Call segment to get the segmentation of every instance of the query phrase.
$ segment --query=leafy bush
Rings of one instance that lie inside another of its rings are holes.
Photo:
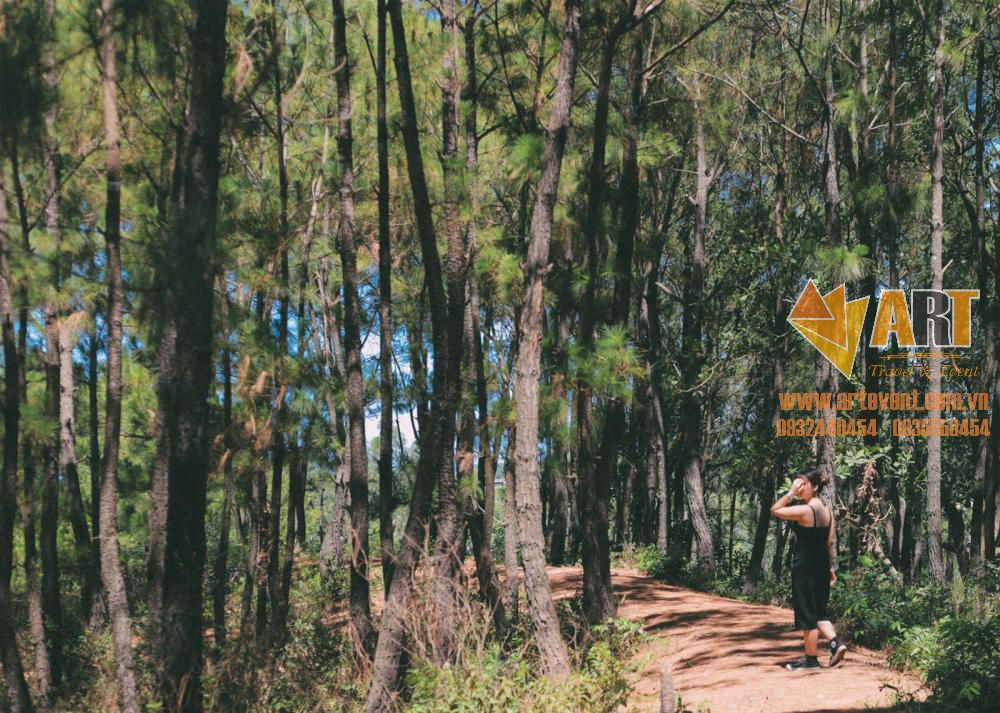
[[[904,586],[890,574],[888,568],[871,557],[861,556],[858,569],[841,573],[838,585],[831,590],[830,612],[839,629],[855,641],[864,645],[881,647],[913,626],[930,626],[938,618],[948,613],[951,608],[948,591],[932,584]]]
[[[1000,647],[996,646],[1000,639],[1000,615],[984,621],[947,617],[940,622],[941,640],[941,653],[927,670],[927,680],[933,690],[946,700],[955,700],[967,703],[976,710],[995,710],[997,698],[1000,694]]]
[[[768,575],[759,582],[753,594],[747,598],[751,601],[776,606],[791,607],[791,582],[789,576],[777,577]]]
[[[595,641],[582,654],[580,667],[558,685],[539,675],[536,651],[526,646],[504,658],[497,643],[491,643],[483,656],[465,658],[463,665],[436,665],[429,661],[417,663],[407,674],[406,683],[410,693],[409,703],[404,709],[413,713],[449,713],[453,712],[498,713],[546,713],[553,710],[570,710],[582,713],[612,711],[624,703],[631,689],[628,677],[642,664],[629,661],[645,636],[639,623],[622,620],[612,620],[591,630]]]
[[[657,572],[662,571],[665,560],[665,556],[656,545],[647,545],[636,549],[635,554],[635,568],[646,575],[657,577]]]
[[[936,699],[963,711],[995,711],[1000,691],[1000,633],[1000,614],[985,620],[977,620],[948,616],[939,621],[932,633],[918,638],[935,636],[936,641],[926,643],[921,651],[921,659],[915,662],[926,669],[925,678]]]

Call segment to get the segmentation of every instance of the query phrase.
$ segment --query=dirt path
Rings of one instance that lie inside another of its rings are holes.
[[[801,656],[801,634],[791,629],[792,615],[789,609],[746,603],[662,583],[631,570],[614,570],[613,585],[620,602],[619,616],[644,622],[647,631],[657,638],[645,650],[654,655],[629,702],[628,711],[659,711],[659,668],[665,657],[672,665],[676,689],[690,711],[696,711],[704,702],[712,713],[854,713],[873,708],[890,708],[893,704],[893,690],[881,688],[887,683],[912,692],[920,684],[885,667],[884,658],[876,652],[852,647],[841,667],[809,673],[793,673],[782,669],[782,664]],[[581,589],[581,568],[550,568],[550,578],[556,598],[570,597]]]

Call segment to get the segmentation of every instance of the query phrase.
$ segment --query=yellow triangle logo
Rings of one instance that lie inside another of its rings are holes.
[[[811,278],[807,283],[787,319],[789,323],[846,377],[850,377],[859,344],[869,297],[847,301],[845,286],[842,284],[822,297]]]

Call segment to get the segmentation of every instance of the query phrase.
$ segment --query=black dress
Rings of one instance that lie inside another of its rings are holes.
[[[795,618],[795,628],[801,630],[809,630],[817,628],[817,622],[829,619],[826,611],[830,590],[830,565],[828,553],[829,522],[824,526],[815,526],[818,520],[816,509],[810,504],[813,516],[813,527],[805,527],[796,522],[791,523],[796,535],[796,539],[792,562],[792,600]]]

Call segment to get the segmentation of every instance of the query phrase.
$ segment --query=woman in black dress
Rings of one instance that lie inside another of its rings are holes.
[[[806,654],[796,662],[785,665],[788,670],[797,671],[815,670],[820,668],[817,657],[817,645],[820,631],[829,641],[829,666],[836,666],[844,659],[847,649],[838,637],[826,611],[831,586],[836,582],[834,544],[834,523],[832,513],[818,496],[829,480],[814,468],[797,473],[790,491],[779,499],[770,509],[777,518],[791,521],[796,538],[792,561],[792,596],[796,629],[802,630]],[[790,505],[791,500],[798,498],[803,504]]]

